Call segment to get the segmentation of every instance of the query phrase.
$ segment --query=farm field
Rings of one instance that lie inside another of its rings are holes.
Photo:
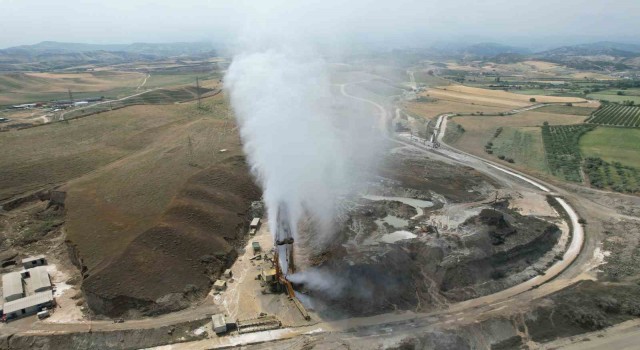
[[[544,122],[557,125],[569,125],[582,123],[586,117],[573,115],[545,113],[529,111],[509,116],[468,116],[454,117],[450,120],[461,125],[465,131],[453,143],[456,147],[468,152],[479,156],[496,158],[501,155],[516,161],[511,165],[517,168],[533,170],[542,173],[549,173],[548,168],[543,159],[544,155],[540,129]],[[488,142],[493,142],[493,155],[488,155],[484,149]],[[502,128],[503,130],[498,137],[495,137],[497,128]],[[447,128],[447,134],[454,128]]]
[[[548,165],[552,174],[572,182],[582,182],[581,166],[582,160],[579,143],[580,137],[590,130],[592,130],[594,126],[583,124],[575,125],[546,125],[542,126],[542,136]]]
[[[619,192],[637,193],[640,189],[640,172],[637,168],[623,165],[618,162],[609,163],[597,157],[586,157],[584,164],[584,171],[588,179],[590,186],[601,189],[607,189]]]
[[[214,74],[202,72],[203,73],[188,72],[190,73],[151,73],[144,86],[146,89],[171,86],[188,85],[195,86],[196,80],[196,76],[200,81],[200,85],[204,87],[207,81],[218,80]]]
[[[570,106],[562,105],[553,105],[545,106],[532,111],[543,113],[547,113],[562,114],[584,116],[588,116],[597,109],[598,104],[589,104],[590,107],[579,105]]]
[[[530,98],[535,98],[537,103],[548,102],[560,102],[564,103],[569,102],[576,103],[585,101],[584,99],[572,97],[543,96],[537,95],[523,95],[497,90],[492,90],[459,85],[452,85],[445,88],[428,90],[428,94],[432,97],[466,103],[473,103],[483,105],[499,107],[516,108],[531,105]]]
[[[631,127],[640,127],[640,107],[619,105],[615,104],[609,104],[604,106],[593,114],[593,117],[588,119],[587,123],[610,126]]]
[[[640,105],[640,96],[634,95],[624,95],[620,96],[615,93],[608,94],[608,93],[599,92],[597,93],[593,93],[586,95],[590,98],[599,100],[603,100],[613,102],[622,103],[625,101],[632,101],[636,104]]]
[[[596,129],[584,135],[580,140],[580,151],[587,157],[597,157],[611,163],[618,162],[624,165],[634,167],[640,168],[640,129],[620,128],[598,127]]]
[[[67,73],[14,73],[0,74],[0,105],[8,105],[39,101],[46,101],[58,99],[69,99],[68,88],[74,93],[74,98],[94,97],[98,96],[121,97],[135,90],[137,86],[143,82],[145,74],[134,72],[106,72]]]
[[[487,114],[504,112],[510,110],[510,108],[479,105],[474,105],[467,103],[457,102],[445,100],[438,100],[434,102],[420,102],[414,101],[404,102],[403,108],[411,114],[425,118],[430,119],[444,113],[455,113],[468,114],[475,113],[477,114],[482,113]],[[421,94],[421,96],[426,96],[425,94]]]
[[[498,156],[503,156],[507,159],[513,159],[515,163],[542,173],[550,173],[546,161],[544,146],[540,127],[507,127],[502,129],[498,137],[494,138],[492,142],[492,147],[493,155]]]
[[[446,86],[452,84],[448,80],[435,76],[427,74],[427,72],[421,71],[415,71],[414,75],[416,83],[425,85],[429,87],[442,86]]]

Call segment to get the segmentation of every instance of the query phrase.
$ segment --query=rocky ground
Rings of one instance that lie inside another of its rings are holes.
[[[396,310],[428,311],[456,302],[496,292],[535,276],[551,264],[564,247],[554,250],[562,235],[561,225],[562,221],[543,197],[537,198],[536,205],[546,207],[543,215],[535,215],[509,205],[510,197],[504,191],[497,196],[496,186],[491,179],[471,169],[405,155],[389,161],[381,173],[387,175],[370,186],[367,194],[352,207],[340,233],[329,247],[312,259],[309,270],[331,280],[328,286],[319,286],[311,281],[308,286],[303,283],[298,287],[308,293],[313,308],[326,318],[369,315]],[[527,203],[518,202],[521,207]]]

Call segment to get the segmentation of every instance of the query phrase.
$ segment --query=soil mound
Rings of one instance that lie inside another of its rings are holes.
[[[252,179],[242,157],[234,157],[222,164],[206,169],[189,179],[178,195],[174,198],[157,225],[147,230],[134,239],[120,256],[85,278],[83,288],[89,305],[94,312],[111,316],[119,316],[132,309],[136,309],[147,315],[172,311],[186,307],[189,301],[206,294],[212,283],[235,258],[237,254],[234,246],[239,244],[250,218],[248,214],[252,202],[260,198],[261,192]]]

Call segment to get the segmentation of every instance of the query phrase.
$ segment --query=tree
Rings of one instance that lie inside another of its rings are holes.
[[[529,99],[530,102],[535,103],[536,102],[536,98],[533,98],[533,97]]]

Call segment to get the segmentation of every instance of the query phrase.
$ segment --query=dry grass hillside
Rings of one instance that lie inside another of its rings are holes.
[[[0,143],[5,151],[0,156],[0,193],[4,199],[28,191],[58,185],[67,192],[65,226],[67,237],[85,277],[83,288],[91,307],[103,314],[121,314],[131,307],[153,312],[184,307],[184,301],[208,289],[210,281],[233,256],[232,247],[249,218],[245,215],[252,201],[260,198],[260,192],[253,182],[245,163],[235,124],[223,95],[203,100],[204,109],[197,109],[195,103],[158,106],[134,106],[66,122],[55,123],[29,129],[0,133]],[[164,302],[155,302],[165,295]]]

